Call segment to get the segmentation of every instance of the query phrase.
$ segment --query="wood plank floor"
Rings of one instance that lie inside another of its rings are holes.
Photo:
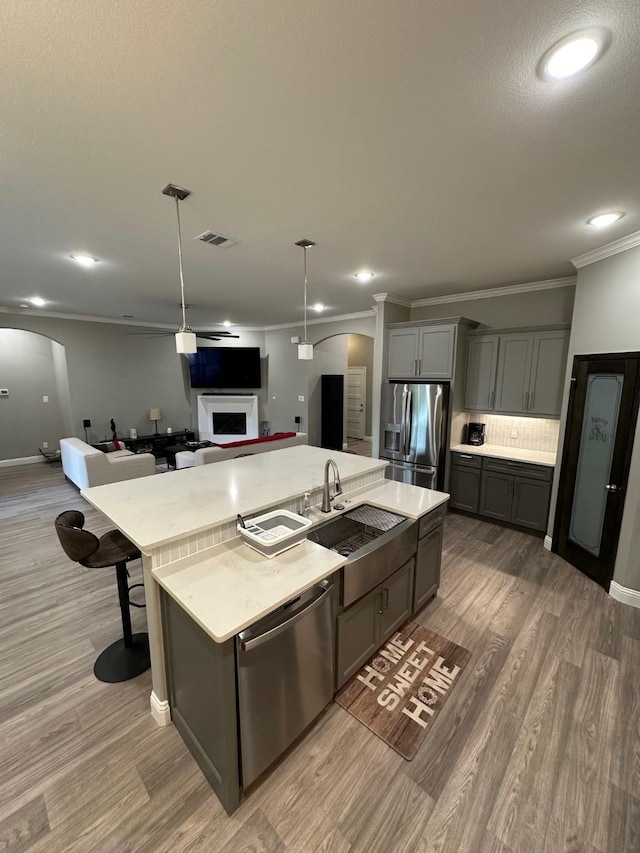
[[[149,713],[150,674],[122,685],[103,685],[92,676],[96,654],[120,635],[115,576],[111,570],[84,570],[63,556],[52,523],[62,509],[79,508],[87,515],[87,528],[102,532],[110,526],[64,479],[60,469],[42,464],[0,470],[0,849],[4,853],[72,853],[286,851],[301,853],[436,853],[637,853],[640,849],[640,611],[616,602],[570,566],[542,549],[541,539],[452,514],[447,522],[442,585],[439,597],[422,612],[419,622],[472,651],[473,657],[413,762],[406,762],[338,706],[332,703],[304,738],[252,792],[232,818],[227,817],[174,728],[158,729]],[[144,628],[144,611],[133,611],[134,628]]]

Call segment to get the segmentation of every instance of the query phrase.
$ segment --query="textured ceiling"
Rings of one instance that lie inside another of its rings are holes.
[[[191,325],[210,326],[228,317],[236,323],[264,325],[301,318],[302,251],[292,244],[304,236],[318,243],[308,254],[310,300],[326,302],[332,315],[368,309],[374,292],[387,291],[415,299],[572,274],[568,259],[640,228],[639,16],[637,2],[485,0],[181,0],[4,0],[0,44],[0,159],[3,189],[0,205],[0,306],[11,309],[35,294],[49,300],[46,311],[178,324],[179,302],[174,202],[160,193],[170,180],[193,191],[182,207],[186,291]],[[582,75],[562,83],[544,83],[534,73],[539,58],[555,40],[576,29],[596,24],[610,28],[613,41],[602,59]],[[627,210],[627,217],[604,233],[584,226],[590,214],[610,208]],[[210,228],[241,240],[233,249],[216,249],[190,238]],[[100,265],[88,273],[67,259],[74,250],[100,257]],[[377,271],[372,283],[362,286],[352,276],[361,267]]]

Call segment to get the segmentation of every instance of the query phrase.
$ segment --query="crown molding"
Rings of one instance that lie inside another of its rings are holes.
[[[355,319],[370,318],[376,316],[376,311],[374,307],[365,311],[341,315],[337,315],[307,320],[307,326],[323,324],[335,322],[347,321]],[[258,330],[265,331],[273,331],[290,328],[301,328],[304,324],[301,320],[295,322],[285,323],[262,327]]]
[[[410,299],[395,294],[387,293],[372,294],[372,297],[377,302],[390,302],[405,307],[411,308],[413,303]]]
[[[416,300],[411,303],[411,308],[430,305],[451,303],[518,294],[523,293],[561,288],[576,285],[576,275],[562,278],[540,281],[476,291],[473,291]]]
[[[571,262],[577,270],[598,261],[635,247],[640,245],[640,230],[627,236],[571,259]]]

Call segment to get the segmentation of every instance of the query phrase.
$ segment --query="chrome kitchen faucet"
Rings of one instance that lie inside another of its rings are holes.
[[[324,471],[323,499],[322,500],[321,511],[327,513],[331,511],[331,503],[338,495],[342,494],[340,476],[336,462],[331,458],[326,461]],[[335,494],[330,496],[329,475],[329,468],[331,467],[333,471]]]

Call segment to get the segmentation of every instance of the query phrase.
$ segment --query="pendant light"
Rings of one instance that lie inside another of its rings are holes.
[[[177,353],[188,354],[197,352],[196,336],[186,321],[186,308],[184,288],[181,233],[179,203],[188,197],[191,193],[191,191],[169,183],[163,190],[163,194],[173,197],[176,203],[179,268],[182,317],[182,321],[178,331],[175,335]]]
[[[298,360],[313,360],[313,345],[307,341],[307,259],[306,255],[309,248],[316,245],[313,241],[306,239],[302,239],[294,244],[304,249],[304,338],[303,342],[298,344]]]

